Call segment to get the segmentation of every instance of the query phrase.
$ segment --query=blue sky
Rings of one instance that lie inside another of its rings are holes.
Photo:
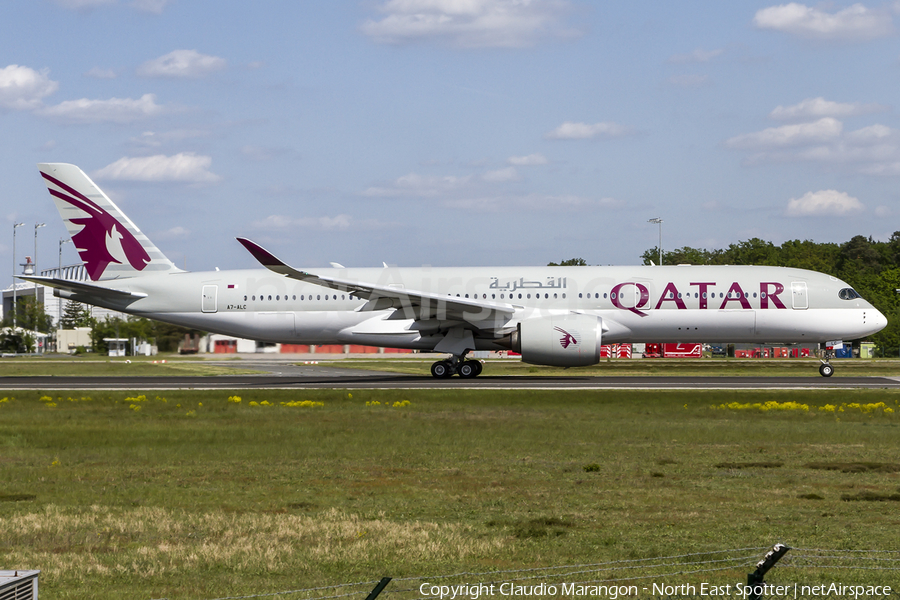
[[[895,105],[900,87],[900,3],[773,4],[764,2],[584,2],[576,0],[363,0],[326,2],[189,0],[7,0],[0,8],[0,170],[5,234],[0,234],[0,262],[12,266],[12,223],[25,222],[18,230],[17,258],[33,253],[34,223],[47,222],[38,233],[40,266],[55,266],[64,229],[34,164],[69,161],[83,168],[174,262],[191,270],[253,267],[254,261],[233,238],[249,236],[296,266],[376,266],[541,264],[579,256],[591,264],[638,264],[643,250],[657,245],[658,229],[647,219],[662,217],[663,246],[715,248],[752,237],[842,242],[858,234],[885,240],[900,227],[900,132]],[[70,243],[63,247],[63,263],[77,261]]]

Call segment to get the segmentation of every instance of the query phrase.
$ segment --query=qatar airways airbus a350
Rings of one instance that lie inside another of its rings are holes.
[[[92,282],[33,276],[21,278],[52,287],[59,297],[198,329],[262,341],[301,344],[357,344],[447,353],[449,358],[435,362],[430,370],[435,377],[475,377],[481,373],[481,362],[465,358],[473,350],[515,350],[528,363],[569,367],[597,364],[602,343],[639,342],[683,342],[824,343],[863,338],[886,327],[886,318],[846,283],[828,275],[801,269],[755,266],[692,266],[405,268],[357,268],[299,269],[290,266],[247,238],[237,238],[265,269],[188,272],[178,269],[78,167],[70,164],[42,164],[38,166]],[[819,369],[827,377],[834,371],[826,357]]]

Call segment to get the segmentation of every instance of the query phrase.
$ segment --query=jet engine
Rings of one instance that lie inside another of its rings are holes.
[[[578,314],[569,314],[528,319],[519,323],[517,329],[504,340],[512,351],[521,353],[523,362],[534,364],[565,367],[587,366],[599,363],[601,351],[601,319],[595,316]]]

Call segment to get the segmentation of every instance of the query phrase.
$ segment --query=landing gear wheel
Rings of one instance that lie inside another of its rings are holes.
[[[473,363],[476,367],[476,374],[474,375],[478,376],[482,373],[483,369],[483,364],[482,362],[478,360],[474,360]]]
[[[458,369],[458,373],[461,378],[473,378],[477,376],[481,370],[478,368],[481,364],[476,361],[469,360],[461,363]]]
[[[452,376],[453,372],[452,366],[449,361],[438,361],[433,363],[431,367],[431,372],[434,378],[448,378]]]
[[[834,371],[834,367],[828,363],[824,363],[820,365],[819,370],[821,376],[826,377],[831,377]]]

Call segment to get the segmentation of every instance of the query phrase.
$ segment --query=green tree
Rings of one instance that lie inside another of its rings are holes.
[[[92,344],[94,350],[100,353],[107,353],[109,348],[105,338],[113,338],[146,340],[150,339],[151,331],[148,319],[133,317],[122,318],[115,316],[103,320],[99,320],[94,324],[91,332]]]
[[[757,238],[752,239],[729,245],[729,247],[722,252],[722,259],[724,264],[739,265],[767,265],[772,266],[781,264],[779,248],[775,246],[770,242]]]
[[[185,334],[191,334],[206,335],[203,331],[183,327],[141,317],[131,316],[125,319],[118,317],[112,317],[96,322],[91,333],[93,348],[100,353],[108,353],[108,344],[102,340],[106,338],[133,338],[153,342],[161,352],[173,352],[177,350],[179,342],[183,339]]]
[[[91,316],[90,310],[83,304],[73,300],[68,300],[65,306],[63,315],[60,320],[60,327],[63,329],[73,329],[76,327],[92,327],[96,320]]]
[[[548,263],[548,266],[588,266],[585,260],[581,258],[570,258],[572,259],[565,260],[558,263],[552,262]]]
[[[858,235],[841,245],[836,267],[840,276],[860,275],[880,272],[883,267],[881,262],[882,256],[876,247],[872,239]]]
[[[51,317],[45,313],[43,303],[38,301],[34,296],[25,296],[18,299],[16,309],[16,326],[21,329],[32,331],[37,331],[43,333],[49,333],[52,329],[53,322]],[[12,327],[13,323],[12,314],[11,312],[4,317],[2,324],[3,327]]]

